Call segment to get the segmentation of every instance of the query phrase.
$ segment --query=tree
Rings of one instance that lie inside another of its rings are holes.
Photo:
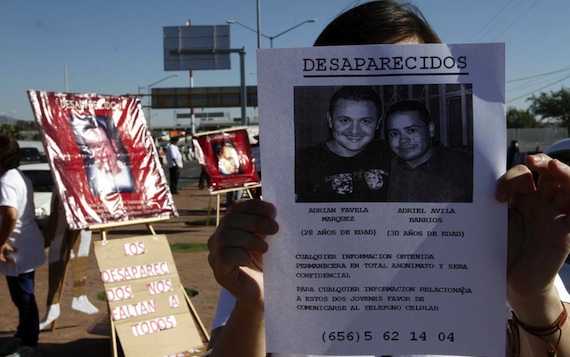
[[[529,108],[532,113],[541,116],[541,120],[548,119],[550,118],[566,127],[569,137],[570,135],[570,91],[563,87],[557,92],[552,91],[548,94],[543,92],[542,91],[538,97],[534,96],[526,99],[532,103]]]
[[[4,124],[0,125],[0,134],[8,135],[9,136],[14,137],[16,133],[16,130],[14,125],[8,124]]]
[[[30,131],[39,130],[38,124],[34,121],[31,121],[17,120],[15,124],[15,128],[17,132],[22,131]]]
[[[507,128],[535,128],[539,126],[539,122],[537,121],[535,116],[528,110],[521,110],[513,107],[509,107],[507,111]]]

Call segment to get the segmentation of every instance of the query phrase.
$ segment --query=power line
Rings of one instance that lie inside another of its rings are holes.
[[[540,0],[535,0],[535,2],[528,8],[516,19],[501,32],[495,36],[492,40],[494,41],[495,40],[511,28],[523,18],[539,1]]]
[[[471,42],[477,42],[482,38],[489,32],[495,28],[507,15],[503,16],[500,21],[495,22],[493,26],[490,25],[503,13],[503,11],[513,2],[517,0],[510,0],[512,1],[508,2],[486,23],[481,30],[483,33],[480,32],[478,37],[474,38],[475,39]],[[522,0],[518,0],[519,4]],[[492,26],[486,30],[485,29],[490,26]],[[482,31],[485,30],[484,32]]]
[[[516,13],[515,9],[521,9],[520,3],[521,4],[523,0],[511,0],[504,5],[482,28],[478,36],[476,35],[472,41],[473,42],[479,42],[499,25],[504,23],[508,16]],[[490,41],[494,41],[517,24],[522,19],[537,5],[540,0],[536,0],[521,13],[519,10],[519,15],[509,24],[494,36]]]
[[[569,71],[570,67],[567,67],[559,69],[553,71],[542,73],[506,81],[507,84],[510,84],[520,82],[527,82],[515,88],[511,88],[507,91],[512,92],[518,91],[522,89],[526,89],[532,86],[541,85],[538,89],[533,89],[530,91],[507,101],[507,103],[515,101],[528,96],[532,95],[537,92],[547,88],[551,86],[564,81],[570,77],[570,75],[565,76],[561,78],[560,77],[552,81],[553,80],[548,81],[547,77],[557,74]],[[540,83],[546,83],[547,83],[543,85]]]
[[[557,83],[563,82],[565,80],[569,78],[570,78],[570,75],[567,76],[560,79],[550,83],[544,86],[533,91],[520,96],[506,101],[506,103],[512,102],[517,100],[528,96],[542,90],[547,88]]]
[[[510,83],[517,82],[530,79],[538,78],[546,76],[553,74],[562,72],[570,70],[570,67],[566,67],[558,70],[553,71],[535,75],[530,76],[506,81],[506,83]]]
[[[553,78],[549,77],[550,78],[538,78],[525,83],[519,85],[515,87],[511,86],[508,87],[509,92],[514,93],[512,92],[528,91],[529,89],[533,89],[546,84],[552,82]],[[554,78],[557,80],[559,79]]]

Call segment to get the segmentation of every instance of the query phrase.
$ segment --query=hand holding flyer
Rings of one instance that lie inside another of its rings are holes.
[[[264,186],[272,188],[266,202],[251,200],[233,204],[209,241],[211,267],[222,288],[208,355],[244,357],[330,355],[414,355],[567,356],[570,352],[570,331],[565,316],[570,297],[557,273],[570,253],[569,215],[570,167],[543,154],[527,156],[525,162],[504,173],[505,136],[504,125],[504,46],[499,44],[479,45],[434,45],[442,42],[414,4],[385,0],[365,2],[346,11],[328,24],[314,43],[325,48],[259,51],[260,117],[267,118],[260,129],[274,139],[263,146],[264,163]],[[382,101],[381,135],[369,134],[375,100],[344,97],[345,103],[332,101],[333,94],[345,87],[372,87]],[[323,175],[310,175],[311,167],[297,170],[304,149],[331,155]],[[381,138],[380,153],[391,153],[388,176],[381,167],[386,164],[366,152],[376,139]],[[297,89],[329,86],[328,95],[299,97]],[[410,185],[401,185],[396,196],[391,181],[397,165]],[[405,105],[406,110],[392,110],[410,100],[425,105],[429,115]],[[388,194],[372,197],[358,192],[388,187]],[[296,130],[302,123],[311,121],[323,129]],[[508,265],[506,259],[506,203],[508,203]],[[429,174],[430,185],[421,185],[423,174]],[[306,131],[316,139],[298,139]],[[350,166],[351,157],[365,168]],[[507,317],[516,312],[520,324]],[[505,295],[512,311],[505,312]],[[374,161],[358,160],[363,153]],[[508,341],[503,340],[508,319]],[[387,120],[392,134],[386,137]],[[472,182],[463,182],[472,171]],[[338,115],[350,109],[350,116]]]

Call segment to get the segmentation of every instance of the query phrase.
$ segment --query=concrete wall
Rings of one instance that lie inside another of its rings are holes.
[[[511,140],[518,140],[520,151],[522,152],[531,151],[535,151],[538,146],[539,151],[543,151],[555,142],[567,138],[567,128],[525,128],[523,129],[507,129],[507,140],[506,145],[509,145]]]

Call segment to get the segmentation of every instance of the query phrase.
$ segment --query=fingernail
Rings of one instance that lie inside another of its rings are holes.
[[[566,170],[568,166],[564,163],[559,160],[555,159],[554,162],[557,167],[562,170]]]
[[[533,155],[531,156],[532,160],[536,163],[539,163],[543,161],[543,160],[542,156],[538,155]]]

